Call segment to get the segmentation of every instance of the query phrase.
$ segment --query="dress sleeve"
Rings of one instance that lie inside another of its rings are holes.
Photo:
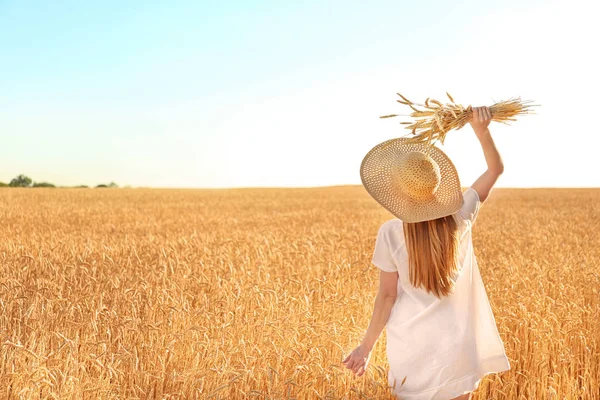
[[[471,221],[472,225],[475,221],[481,204],[479,196],[476,190],[470,187],[463,194],[463,204],[458,212],[461,217],[465,220]]]
[[[392,256],[394,250],[390,246],[388,226],[385,224],[380,227],[376,240],[375,247],[372,259],[373,264],[380,269],[386,272],[397,272],[397,266]]]

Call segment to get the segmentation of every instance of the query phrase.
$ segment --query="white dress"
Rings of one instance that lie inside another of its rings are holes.
[[[387,220],[379,229],[372,261],[375,266],[387,272],[398,272],[398,295],[386,326],[387,342],[386,351],[390,368],[388,378],[389,387],[397,386],[392,392],[402,400],[450,399],[476,389],[482,377],[490,373],[496,373],[509,370],[510,366],[479,271],[472,244],[471,231],[480,207],[479,195],[472,187],[463,192],[464,203],[455,216],[461,230],[459,261],[459,272],[453,277],[456,283],[453,293],[440,299],[420,288],[416,288],[410,284],[408,270],[408,257],[404,240],[402,221],[398,219]]]

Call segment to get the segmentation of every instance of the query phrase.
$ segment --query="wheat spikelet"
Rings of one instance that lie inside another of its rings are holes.
[[[448,132],[452,130],[458,130],[472,120],[472,106],[465,107],[455,103],[454,99],[447,91],[446,93],[451,103],[444,104],[429,97],[425,100],[425,104],[414,103],[399,93],[396,94],[402,98],[396,102],[407,105],[414,111],[410,115],[392,114],[384,115],[379,118],[387,118],[399,116],[409,116],[415,119],[413,123],[402,122],[414,137],[409,138],[410,143],[425,143],[432,145],[439,141],[443,144]],[[523,101],[518,97],[498,102],[489,107],[492,115],[492,120],[505,124],[509,121],[516,121],[515,116],[534,113],[532,108],[538,105],[528,104],[532,101]],[[427,110],[418,110],[418,105]]]

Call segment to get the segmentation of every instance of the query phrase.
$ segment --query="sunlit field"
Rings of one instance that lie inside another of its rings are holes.
[[[374,350],[366,375],[357,378],[340,363],[360,341],[372,314],[379,272],[370,262],[378,226],[392,217],[368,196],[362,186],[304,189],[177,190],[105,189],[0,189],[0,399],[389,399],[384,331]],[[475,253],[512,369],[483,379],[474,399],[600,399],[600,189],[495,189],[479,212],[473,235]]]

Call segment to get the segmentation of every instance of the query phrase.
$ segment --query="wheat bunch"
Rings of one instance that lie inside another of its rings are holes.
[[[426,142],[432,146],[438,139],[443,144],[447,134],[450,130],[455,129],[459,130],[472,119],[472,106],[465,107],[456,103],[450,94],[445,92],[452,103],[443,104],[435,99],[426,98],[425,104],[414,103],[399,93],[396,94],[403,100],[397,100],[399,103],[407,105],[414,111],[410,115],[392,114],[379,117],[382,118],[388,118],[398,116],[409,116],[414,118],[415,122],[400,122],[400,124],[405,124],[407,129],[411,130],[412,137],[408,140],[411,143],[419,143]],[[531,108],[537,105],[528,104],[532,101],[521,101],[520,97],[511,99],[504,101],[500,101],[489,107],[492,115],[492,120],[503,123],[508,124],[506,121],[515,121],[514,116],[522,114],[528,114],[533,113]],[[414,106],[420,106],[426,110],[419,110]]]

